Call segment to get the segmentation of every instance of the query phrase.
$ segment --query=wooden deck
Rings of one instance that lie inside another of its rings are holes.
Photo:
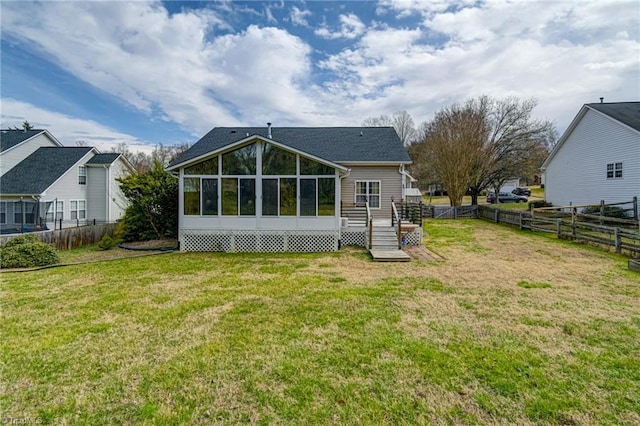
[[[370,252],[372,256],[374,261],[379,262],[407,262],[411,260],[411,258],[408,254],[401,250],[397,249],[393,250],[387,249],[371,249]]]

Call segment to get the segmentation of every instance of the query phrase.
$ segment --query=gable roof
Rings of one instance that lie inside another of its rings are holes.
[[[121,154],[117,153],[102,153],[100,154],[96,154],[85,164],[90,165],[106,165],[111,164],[116,161]]]
[[[640,132],[640,102],[619,102],[617,103],[594,103],[586,104],[586,106],[602,113]]]
[[[169,165],[170,170],[212,152],[218,151],[235,143],[257,136],[267,140],[271,140],[293,149],[333,163],[380,163],[400,163],[407,164],[411,161],[403,145],[393,127],[271,127],[271,138],[269,138],[267,127],[219,127],[213,129]]]
[[[616,121],[640,133],[640,102],[618,102],[616,103],[596,103],[584,104],[576,116],[560,138],[552,151],[542,165],[541,168],[544,171],[581,120],[589,110],[595,111],[598,113],[603,114]]]
[[[22,130],[9,129],[5,130],[0,130],[0,152],[3,152],[33,137],[45,131],[43,130]]]
[[[79,161],[88,153],[94,149],[90,147],[41,147],[10,170],[0,178],[1,182],[0,193],[7,195],[11,194],[18,195],[38,195],[43,193],[65,173]]]

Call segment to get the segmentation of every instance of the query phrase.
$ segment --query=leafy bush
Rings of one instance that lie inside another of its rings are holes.
[[[552,203],[550,203],[544,200],[537,200],[533,201],[530,201],[529,203],[529,207],[537,208],[548,207],[552,207]]]
[[[54,248],[47,244],[40,242],[35,235],[24,235],[13,239],[6,243],[4,247],[0,248],[0,262],[3,268],[14,268],[44,266],[54,264],[59,262],[59,258]]]
[[[12,239],[5,243],[4,248],[9,248],[11,247],[28,243],[40,243],[40,239],[34,234],[23,234]]]
[[[122,238],[126,241],[146,240],[177,236],[178,214],[178,180],[166,171],[161,163],[157,162],[153,168],[142,173],[135,173],[119,180],[121,189],[130,203],[122,222]]]
[[[604,216],[607,217],[626,219],[629,219],[630,217],[624,209],[620,207],[616,206],[606,206],[605,204],[604,211]],[[601,215],[601,208],[598,206],[590,206],[592,207],[587,207],[583,209],[582,214]]]
[[[107,250],[111,249],[116,246],[117,242],[117,241],[107,234],[104,234],[101,240],[98,244],[98,247],[102,250]]]

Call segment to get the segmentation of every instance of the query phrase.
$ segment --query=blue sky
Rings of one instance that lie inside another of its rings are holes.
[[[477,96],[537,98],[536,117],[554,120],[562,133],[583,103],[596,102],[601,95],[607,102],[640,100],[640,3],[636,1],[443,1],[393,0],[328,2],[314,1],[238,2],[234,1],[168,2],[146,1],[120,2],[80,1],[1,1],[1,98],[0,125],[20,126],[25,119],[38,128],[47,128],[67,146],[83,140],[104,150],[124,141],[133,149],[150,150],[156,144],[192,143],[214,126],[261,125],[271,121],[276,126],[358,126],[365,118],[407,110],[417,125],[432,118],[437,109]]]

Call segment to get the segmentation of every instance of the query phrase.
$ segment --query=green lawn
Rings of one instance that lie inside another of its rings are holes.
[[[427,221],[425,244],[447,260],[435,263],[381,264],[371,262],[363,250],[348,248],[333,254],[244,254],[176,253],[21,273],[1,274],[1,410],[3,419],[24,419],[55,424],[205,424],[216,423],[375,424],[640,424],[640,278],[626,269],[625,258],[477,220]]]

